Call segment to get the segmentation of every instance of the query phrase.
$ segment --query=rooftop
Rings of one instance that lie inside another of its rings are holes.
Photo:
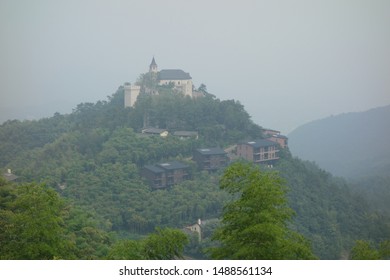
[[[155,63],[155,59],[154,56],[150,65],[151,66],[157,66],[156,61]]]
[[[273,138],[287,139],[288,139],[288,137],[280,134],[275,134],[277,135],[271,135],[267,136],[270,138],[275,137]]]
[[[144,168],[149,170],[153,172],[154,173],[163,173],[164,171],[164,170],[156,166],[152,165],[147,165],[145,166],[144,167]]]
[[[187,80],[192,79],[189,73],[182,71],[184,70],[176,69],[164,69],[166,70],[161,70],[159,73],[158,79],[161,80]]]
[[[13,181],[19,178],[19,177],[13,174],[9,171],[8,172],[3,174],[3,177],[8,181]]]
[[[143,133],[156,134],[160,134],[167,131],[166,129],[152,128],[145,128],[147,129],[143,129],[142,132]]]
[[[266,147],[278,145],[274,142],[269,140],[262,139],[257,140],[248,142],[244,142],[241,144],[245,144],[255,147],[253,148]]]
[[[158,164],[157,165],[158,167],[167,170],[172,170],[188,168],[189,166],[184,164],[177,161],[171,161],[173,162],[169,162]]]
[[[220,148],[204,148],[202,149],[197,149],[198,152],[203,155],[222,155],[227,153],[222,149]]]

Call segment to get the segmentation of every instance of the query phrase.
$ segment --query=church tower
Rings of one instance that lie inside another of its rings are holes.
[[[157,65],[155,61],[154,56],[152,60],[152,61],[149,67],[149,72],[153,73],[157,73],[158,71]]]

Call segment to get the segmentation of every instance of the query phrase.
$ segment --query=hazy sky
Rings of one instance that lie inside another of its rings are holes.
[[[104,100],[125,82],[133,82],[142,73],[147,71],[153,55],[160,69],[178,68],[190,73],[196,86],[205,83],[209,91],[221,99],[237,99],[243,104],[255,122],[263,126],[280,130],[286,134],[296,127],[309,121],[344,112],[359,111],[390,104],[390,0],[345,0],[251,1],[247,0],[227,1],[193,0],[136,1],[28,0],[0,0],[0,123],[8,118],[26,118],[50,116],[55,112],[70,113],[80,102],[93,102]]]

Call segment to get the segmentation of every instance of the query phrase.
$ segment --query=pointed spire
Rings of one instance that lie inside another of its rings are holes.
[[[153,57],[153,58],[149,68],[149,72],[157,73],[157,64],[156,64],[154,56]]]
[[[151,66],[157,66],[157,64],[156,64],[154,56],[153,57],[152,61],[150,65]]]

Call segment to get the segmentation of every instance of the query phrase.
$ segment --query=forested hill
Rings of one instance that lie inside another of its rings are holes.
[[[106,101],[79,104],[70,115],[56,114],[52,117],[35,121],[7,121],[0,126],[0,167],[4,173],[8,168],[19,177],[19,184],[31,182],[44,183],[68,201],[80,213],[72,220],[72,225],[67,231],[74,231],[84,235],[83,239],[76,238],[75,243],[83,248],[83,258],[107,258],[106,251],[102,250],[89,254],[87,243],[96,248],[101,245],[105,248],[110,244],[108,232],[115,233],[115,236],[129,238],[150,233],[158,226],[180,228],[193,223],[198,219],[218,219],[229,196],[219,188],[220,172],[210,174],[198,171],[191,159],[194,149],[202,147],[228,147],[240,141],[261,138],[261,127],[253,122],[241,103],[233,100],[221,100],[206,92],[204,97],[194,99],[166,90],[155,96],[142,94],[134,108],[124,108],[123,103],[124,92],[122,86]],[[275,167],[286,180],[290,190],[289,199],[291,206],[297,213],[291,226],[297,229],[311,241],[315,254],[321,258],[339,258],[347,256],[355,240],[365,238],[377,243],[390,233],[387,218],[376,214],[358,197],[350,193],[346,184],[337,180],[314,165],[291,157],[287,149],[281,152],[282,158]],[[174,159],[185,162],[191,167],[192,179],[163,190],[153,191],[142,178],[140,171],[143,166]],[[140,134],[145,122],[151,126],[167,129],[171,131],[194,130],[199,133],[199,139],[182,140],[171,135],[165,138],[150,137]],[[193,255],[205,257],[198,249],[207,246],[207,237],[203,244],[191,248],[198,251]],[[80,216],[89,219],[86,227],[81,227]],[[99,237],[87,242],[85,235]],[[9,204],[3,204],[0,196],[0,207]]]
[[[260,127],[253,123],[245,109],[238,101],[230,100],[221,101],[208,93],[204,98],[193,99],[171,92],[154,96],[142,95],[134,108],[124,108],[123,102],[124,96],[123,86],[106,101],[99,101],[95,103],[85,103],[79,104],[70,115],[63,115],[56,113],[53,117],[34,121],[23,121],[11,120],[3,123],[0,127],[1,155],[0,166],[6,166],[23,152],[30,151],[35,148],[41,148],[50,143],[54,144],[68,137],[77,138],[77,150],[84,156],[93,156],[103,148],[103,143],[107,141],[117,130],[125,128],[131,129],[135,133],[141,132],[146,117],[149,126],[167,129],[171,131],[182,130],[197,130],[200,136],[199,144],[204,143],[215,146],[224,146],[246,138],[256,139],[261,136]],[[176,156],[168,151],[168,156]],[[152,160],[158,160],[160,156],[156,156]],[[178,150],[178,154],[182,152]]]
[[[289,134],[289,142],[290,148],[293,154],[303,159],[314,161],[321,167],[331,172],[336,175],[350,178],[368,175],[388,174],[390,169],[390,131],[389,127],[390,113],[390,106],[386,106],[361,112],[342,114],[311,122],[298,128]]]

